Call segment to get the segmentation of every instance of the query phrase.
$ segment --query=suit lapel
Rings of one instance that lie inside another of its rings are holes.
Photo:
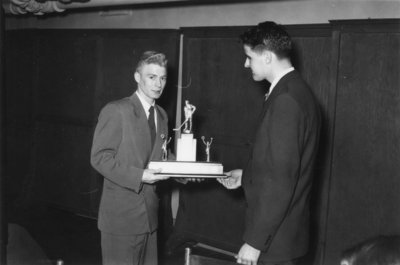
[[[261,121],[265,115],[269,107],[276,97],[280,94],[281,94],[282,90],[285,88],[288,81],[290,79],[297,74],[297,71],[295,70],[293,71],[292,71],[282,77],[273,89],[267,100],[264,102],[261,114],[260,115],[260,123]]]
[[[160,107],[157,105],[155,105],[155,109],[157,113],[157,128],[156,137],[153,150],[152,151],[151,158],[154,159],[159,159],[160,154],[163,141],[162,137],[161,136],[167,137],[168,133],[166,126],[166,118],[160,110]]]
[[[134,135],[132,135],[134,141],[137,142],[138,146],[140,146],[140,151],[146,154],[147,160],[149,159],[152,151],[151,148],[151,142],[150,131],[146,114],[142,104],[139,99],[135,92],[130,98],[130,101],[133,107],[133,113],[135,118],[134,122],[138,123],[138,128],[144,133],[142,134],[144,138],[138,138]]]
[[[153,148],[151,151],[151,145],[150,130],[148,124],[147,117],[144,108],[135,92],[130,98],[133,106],[133,111],[135,116],[137,120],[140,124],[139,125],[143,131],[145,135],[145,139],[141,139],[141,141],[145,141],[145,146],[146,146],[145,150],[148,156],[148,160],[155,159],[160,159],[161,149],[163,141],[161,135],[164,135],[166,138],[168,134],[166,123],[167,118],[160,109],[160,108],[156,103],[155,108],[156,113],[157,111],[157,129],[156,136]]]

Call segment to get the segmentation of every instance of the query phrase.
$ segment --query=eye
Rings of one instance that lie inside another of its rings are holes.
[[[167,79],[167,77],[161,77],[161,80],[165,82]]]

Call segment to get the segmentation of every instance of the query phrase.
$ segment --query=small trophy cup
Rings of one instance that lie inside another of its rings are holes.
[[[212,137],[208,142],[203,135],[201,138],[205,146],[205,151],[207,155],[207,162],[196,161],[196,150],[197,140],[194,136],[192,130],[192,120],[196,107],[185,100],[184,113],[185,119],[182,124],[173,130],[178,131],[182,130],[177,140],[176,157],[176,161],[168,161],[167,147],[172,137],[168,139],[167,135],[162,134],[161,137],[163,141],[161,146],[162,156],[160,161],[150,161],[148,168],[150,169],[161,170],[159,174],[163,174],[170,175],[170,177],[189,178],[217,178],[226,176],[223,172],[223,164],[215,162],[210,162],[210,149],[213,139]]]

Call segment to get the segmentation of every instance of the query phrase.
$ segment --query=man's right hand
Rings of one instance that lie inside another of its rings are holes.
[[[219,178],[216,180],[222,184],[222,185],[228,189],[235,189],[241,186],[242,176],[243,170],[241,169],[236,169],[229,172],[226,172],[227,177],[223,178]]]
[[[158,181],[167,179],[171,176],[165,175],[158,175],[156,174],[161,172],[161,169],[156,170],[150,169],[145,169],[143,173],[142,180],[143,184],[144,183],[152,184]]]

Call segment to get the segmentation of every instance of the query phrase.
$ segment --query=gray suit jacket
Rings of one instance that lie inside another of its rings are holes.
[[[131,235],[152,232],[157,229],[158,198],[155,192],[155,186],[141,182],[143,172],[150,160],[161,160],[162,154],[161,150],[162,144],[161,134],[168,136],[168,121],[167,114],[160,106],[156,105],[157,117],[157,133],[154,147],[151,151],[150,131],[145,111],[135,92],[131,97],[124,98],[107,104],[101,111],[95,131],[91,153],[91,164],[104,178],[103,192],[100,203],[98,225],[99,229],[104,232],[117,235]]]

